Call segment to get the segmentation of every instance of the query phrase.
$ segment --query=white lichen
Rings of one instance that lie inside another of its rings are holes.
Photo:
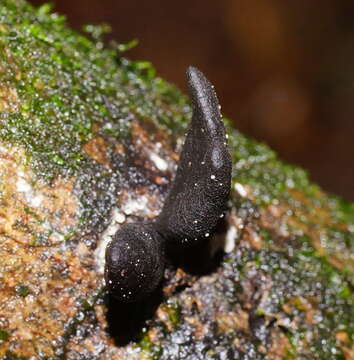
[[[157,169],[164,172],[168,170],[168,163],[162,158],[157,154],[154,152],[150,152],[150,159],[153,163]]]
[[[235,247],[235,243],[238,232],[237,228],[234,226],[230,226],[227,231],[225,238],[224,252],[229,253],[233,251]]]
[[[238,192],[240,196],[245,198],[246,196],[247,198],[247,193],[246,189],[243,185],[239,183],[235,183],[235,185],[234,186],[236,191]]]
[[[114,208],[112,212],[111,221],[106,229],[101,236],[99,243],[95,251],[95,261],[98,273],[103,274],[105,266],[105,258],[106,248],[109,243],[112,239],[112,236],[119,230],[120,226],[125,220],[125,215],[121,213],[121,212],[118,208]]]

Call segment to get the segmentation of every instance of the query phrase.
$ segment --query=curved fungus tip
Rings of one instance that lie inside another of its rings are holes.
[[[192,66],[187,69],[187,76],[193,107],[192,121],[185,140],[174,182],[160,214],[157,219],[156,225],[158,230],[168,243],[187,244],[193,243],[204,238],[216,225],[221,215],[224,211],[226,202],[229,196],[231,184],[231,173],[232,167],[230,154],[228,150],[224,126],[217,97],[212,85],[200,71]]]

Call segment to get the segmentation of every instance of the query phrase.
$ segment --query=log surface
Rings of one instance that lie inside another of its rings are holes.
[[[228,212],[205,247],[192,249],[177,263],[168,264],[163,283],[156,294],[142,304],[125,305],[114,302],[105,292],[103,278],[103,251],[112,234],[124,223],[152,219],[158,215],[174,175],[179,153],[191,112],[188,100],[175,88],[156,76],[153,68],[147,62],[133,62],[126,59],[114,47],[105,48],[99,35],[101,28],[88,27],[91,39],[68,29],[64,17],[51,13],[48,5],[35,9],[22,0],[2,0],[0,7],[0,359],[265,359],[352,359],[353,306],[352,302],[354,206],[324,193],[309,181],[305,171],[282,163],[269,148],[246,138],[231,126],[227,126],[230,150],[233,158],[233,180]]]

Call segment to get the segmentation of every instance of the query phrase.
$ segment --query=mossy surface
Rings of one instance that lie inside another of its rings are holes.
[[[0,23],[0,61],[1,85],[3,92],[7,89],[15,91],[17,103],[12,102],[12,108],[1,112],[1,130],[0,135],[3,140],[23,145],[42,176],[50,178],[59,174],[68,175],[83,167],[83,162],[88,160],[81,147],[97,133],[110,136],[119,141],[129,135],[130,123],[134,117],[147,118],[165,126],[170,131],[181,130],[186,122],[186,117],[183,111],[186,101],[177,90],[156,76],[154,70],[148,62],[132,62],[120,56],[120,46],[105,49],[99,35],[99,28],[87,27],[93,37],[92,41],[68,28],[65,22],[65,17],[49,13],[51,6],[45,5],[35,10],[24,1],[5,0],[1,2]]]
[[[11,214],[11,231],[1,233],[8,264],[1,273],[7,284],[4,291],[20,307],[34,299],[44,303],[43,289],[53,289],[54,294],[61,292],[60,317],[54,303],[52,313],[46,312],[47,333],[28,341],[27,347],[20,343],[29,333],[10,326],[8,319],[0,318],[0,351],[6,348],[4,359],[22,358],[111,359],[126,358],[137,359],[292,359],[303,358],[326,359],[350,359],[353,333],[353,287],[354,205],[323,193],[318,186],[312,184],[303,170],[282,163],[268,147],[250,140],[227,124],[229,143],[234,165],[230,208],[225,220],[228,241],[234,241],[233,250],[224,255],[213,269],[198,276],[170,266],[158,304],[145,304],[142,310],[143,325],[122,345],[112,324],[122,322],[129,333],[130,323],[124,322],[125,310],[111,316],[112,307],[102,291],[102,274],[97,273],[94,252],[111,220],[112,209],[131,221],[155,216],[168,189],[176,159],[176,151],[186,129],[191,111],[187,98],[176,89],[157,76],[150,63],[129,61],[120,54],[126,47],[118,45],[105,48],[101,38],[104,27],[86,27],[91,39],[68,29],[63,16],[51,13],[48,4],[36,9],[21,0],[3,0],[0,5],[0,141],[10,150],[11,146],[21,149],[10,170],[2,168],[1,174],[10,174],[16,181],[1,184],[1,203]],[[52,200],[56,208],[36,209],[27,204],[31,199],[13,196],[17,184],[25,179],[33,188],[32,192]],[[159,171],[148,156],[152,151],[165,160],[170,170]],[[48,232],[48,224],[57,232],[33,239],[25,228],[33,229],[33,235]],[[17,168],[28,167],[33,175],[19,175]],[[136,206],[143,198],[147,201],[144,208]],[[32,311],[43,319],[40,307]],[[14,259],[21,265],[11,269]],[[45,271],[49,274],[47,279],[38,273]]]

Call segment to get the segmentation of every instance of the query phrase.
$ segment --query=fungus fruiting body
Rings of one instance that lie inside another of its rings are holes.
[[[201,241],[209,236],[225,209],[225,205],[229,195],[231,180],[231,157],[228,150],[224,127],[216,94],[211,84],[199,70],[190,66],[187,71],[187,78],[193,106],[193,117],[181,152],[180,159],[175,178],[161,212],[155,221],[148,223],[125,224],[114,236],[106,251],[105,279],[107,287],[112,296],[122,301],[129,302],[139,301],[154,291],[162,277],[165,261],[165,248],[169,254],[179,250],[188,251],[188,245]]]
[[[113,239],[107,248],[106,255],[106,268],[105,273],[108,289],[115,297],[125,301],[136,301],[143,298],[155,289],[162,277],[165,263],[164,256],[164,246],[162,237],[156,231],[151,224],[127,224],[115,233]]]

